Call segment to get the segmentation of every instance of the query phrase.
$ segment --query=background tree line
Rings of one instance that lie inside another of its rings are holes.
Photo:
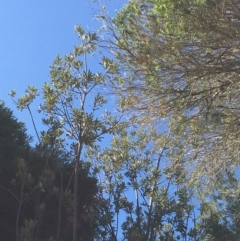
[[[17,121],[11,111],[1,102],[0,117],[0,196],[1,240],[33,241],[52,240],[99,240],[156,241],[191,240],[239,240],[239,185],[238,180],[239,146],[238,136],[239,128],[239,43],[240,3],[236,0],[207,1],[199,0],[148,0],[132,0],[113,18],[109,17],[105,8],[96,16],[104,22],[100,33],[85,32],[80,26],[75,27],[80,43],[67,55],[55,58],[50,71],[51,82],[44,84],[41,91],[30,85],[23,97],[15,99],[16,92],[12,91],[11,96],[20,110],[26,109],[32,118],[38,142],[35,146],[31,146],[31,138],[27,135],[25,125]],[[46,130],[38,133],[31,106],[39,94],[42,98],[39,109]],[[99,65],[98,71],[92,71],[88,60],[94,55]],[[113,110],[109,102],[115,105]]]

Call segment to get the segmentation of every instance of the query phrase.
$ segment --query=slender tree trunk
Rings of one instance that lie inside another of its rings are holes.
[[[80,161],[76,160],[75,165],[75,169],[74,186],[74,203],[73,224],[73,241],[77,241],[77,220],[78,204],[78,176],[79,162]]]
[[[149,201],[149,202],[148,219],[147,224],[146,239],[150,241],[152,240],[153,230],[154,230],[152,226],[153,225],[152,220],[153,203],[153,198],[157,184],[157,183],[158,182],[154,181],[152,186],[151,195]],[[160,164],[163,154],[166,149],[166,148],[165,144],[157,160],[157,162],[156,169],[159,170],[160,166]],[[149,237],[150,235],[150,239]]]
[[[38,196],[36,207],[35,222],[36,226],[37,224],[35,235],[34,241],[36,241],[38,236],[40,221],[40,212],[39,214],[40,210],[39,209],[40,203],[41,191]]]
[[[79,164],[81,153],[82,147],[82,143],[83,142],[79,141],[77,153],[75,163],[75,170],[74,187],[74,202],[73,219],[73,241],[77,241],[78,234],[77,230],[78,222],[78,182]]]
[[[24,184],[25,186],[24,181],[21,187],[21,192],[20,197],[18,210],[16,220],[16,241],[19,241],[19,222],[20,214],[22,206],[23,200],[23,196]]]
[[[62,216],[62,194],[61,192],[59,201],[58,214],[58,222],[57,231],[57,235],[56,240],[59,241],[60,237],[61,220]]]
[[[58,220],[57,231],[57,235],[56,240],[59,241],[60,237],[61,222],[62,216],[62,208],[63,192],[63,181],[61,168],[59,163],[58,161],[58,165],[60,176],[61,182],[60,186],[61,184],[60,193],[59,201],[58,214]]]

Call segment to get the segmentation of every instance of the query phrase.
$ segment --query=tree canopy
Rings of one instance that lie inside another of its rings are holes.
[[[235,1],[154,1],[137,1],[129,2],[113,21],[106,15],[99,16],[105,21],[105,25],[111,37],[106,40],[119,64],[119,70],[127,72],[125,79],[122,75],[119,81],[112,81],[117,93],[121,96],[119,103],[122,108],[131,111],[133,118],[137,116],[138,123],[152,124],[159,130],[159,124],[164,121],[171,131],[171,135],[174,140],[179,139],[181,152],[172,158],[173,167],[185,163],[197,179],[215,177],[215,175],[233,172],[238,165],[239,149],[238,135],[239,129],[239,80],[239,4]],[[118,75],[114,78],[118,79]]]
[[[11,240],[22,241],[65,240],[130,241],[155,241],[238,240],[240,231],[239,214],[239,142],[238,138],[239,126],[239,51],[240,5],[237,0],[132,0],[111,19],[104,7],[98,16],[103,22],[103,28],[98,32],[85,32],[81,26],[75,27],[80,42],[68,55],[56,57],[50,69],[50,83],[44,83],[42,89],[38,90],[33,86],[29,86],[24,96],[15,101],[19,110],[28,110],[34,126],[39,143],[35,147],[31,147],[24,125],[19,123],[4,106],[0,106],[0,126],[10,123],[0,135],[0,164],[8,160],[0,169],[8,167],[12,174],[3,178],[1,184],[4,204],[14,203],[9,220],[15,233]],[[39,111],[46,129],[39,132],[35,123],[31,105],[39,95],[41,98]],[[99,62],[97,68],[88,61],[93,58]],[[16,92],[12,91],[11,95],[14,100]]]

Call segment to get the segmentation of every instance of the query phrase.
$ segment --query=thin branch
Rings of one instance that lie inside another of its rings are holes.
[[[1,184],[0,183],[0,187],[1,187],[5,190],[9,192],[19,203],[20,201],[12,191],[6,188]]]
[[[40,138],[37,130],[33,116],[29,105],[27,105],[27,108],[30,114],[31,118],[34,128],[36,134],[40,145],[41,143]]]

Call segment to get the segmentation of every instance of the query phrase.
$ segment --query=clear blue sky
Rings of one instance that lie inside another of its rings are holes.
[[[94,13],[91,7],[98,8],[91,0],[35,0],[1,0],[0,3],[0,99],[5,101],[8,107],[14,110],[14,115],[27,124],[28,131],[32,134],[33,130],[27,112],[21,113],[15,110],[14,104],[8,94],[12,89],[17,90],[17,96],[21,95],[29,84],[40,88],[44,82],[49,82],[49,67],[54,59],[58,54],[63,55],[68,53],[72,50],[74,45],[78,44],[78,39],[74,31],[74,26],[78,24],[82,25],[86,29],[97,30],[100,24],[94,17]],[[119,10],[128,0],[106,0],[109,11],[113,15],[115,10]]]

